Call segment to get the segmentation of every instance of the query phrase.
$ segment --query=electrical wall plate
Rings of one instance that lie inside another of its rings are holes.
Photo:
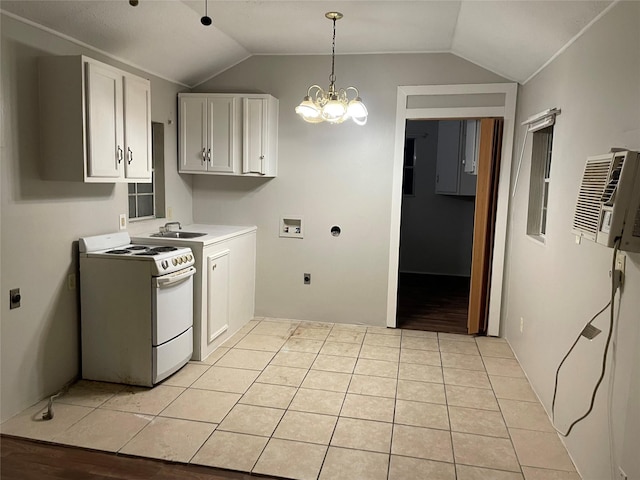
[[[19,308],[21,304],[21,297],[20,290],[21,289],[17,288],[15,289],[11,289],[9,293],[10,295],[10,309],[12,309]]]

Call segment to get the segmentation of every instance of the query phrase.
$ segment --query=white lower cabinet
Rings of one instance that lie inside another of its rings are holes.
[[[207,339],[207,346],[213,342],[227,331],[229,326],[229,295],[230,291],[229,264],[230,249],[225,249],[221,251],[207,256],[207,313],[206,332],[202,332]]]
[[[203,360],[232,335],[254,317],[255,306],[256,234],[255,230],[207,245],[198,244],[192,245],[198,272],[195,277],[194,290],[196,303],[194,309],[194,360]]]

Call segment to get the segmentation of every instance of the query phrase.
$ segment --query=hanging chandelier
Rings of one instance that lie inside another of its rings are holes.
[[[335,51],[336,21],[342,18],[344,14],[337,12],[326,12],[325,17],[333,22],[333,35],[332,52],[331,73],[329,77],[330,85],[326,91],[318,85],[310,86],[306,95],[301,103],[295,108],[295,112],[304,120],[309,123],[318,123],[325,122],[339,124],[350,118],[358,125],[364,125],[367,121],[368,112],[360,97],[357,87],[350,86],[345,89],[335,89]],[[347,95],[350,91],[355,92],[351,100]]]

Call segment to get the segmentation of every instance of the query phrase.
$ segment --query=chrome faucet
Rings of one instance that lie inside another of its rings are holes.
[[[161,232],[167,232],[171,231],[169,227],[169,226],[173,225],[177,225],[179,230],[183,229],[182,228],[180,222],[176,221],[171,221],[173,222],[168,222],[164,225],[163,229],[161,226]]]

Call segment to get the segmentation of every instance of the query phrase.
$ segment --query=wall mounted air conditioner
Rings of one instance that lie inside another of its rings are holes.
[[[617,239],[621,238],[619,249],[625,251],[640,252],[640,157],[637,151],[616,151],[603,155],[588,157],[578,195],[572,230],[575,234],[609,247],[613,247]]]

